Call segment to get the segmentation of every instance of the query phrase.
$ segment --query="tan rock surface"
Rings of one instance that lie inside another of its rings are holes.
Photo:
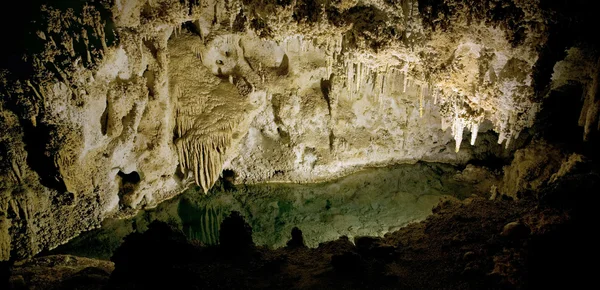
[[[104,2],[68,10],[42,6],[34,43],[26,52],[25,63],[32,67],[30,75],[24,76],[12,71],[1,71],[0,136],[0,259],[6,259],[9,252],[21,258],[58,245],[82,231],[98,226],[103,218],[128,216],[178,194],[193,181],[208,190],[224,168],[234,170],[243,182],[283,181],[309,182],[334,178],[367,166],[424,161],[464,163],[481,152],[507,155],[492,144],[514,141],[522,130],[532,125],[540,100],[532,87],[534,69],[548,32],[536,0],[508,0],[498,7],[485,6],[482,2],[449,0],[436,2],[402,1],[224,1],[118,0],[111,6]],[[597,77],[593,77],[581,118],[587,132],[597,121]],[[574,78],[566,63],[554,81]],[[471,145],[461,144],[465,130],[471,131]],[[497,140],[491,133],[477,140],[477,133],[491,130],[499,134]]]

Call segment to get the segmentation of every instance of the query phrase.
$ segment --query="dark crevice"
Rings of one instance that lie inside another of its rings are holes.
[[[283,123],[282,120],[280,116],[281,102],[282,95],[278,94],[274,94],[272,97],[272,101],[271,102],[273,112],[274,120],[275,124],[280,125],[284,124]]]
[[[319,16],[321,11],[321,5],[320,1],[316,0],[306,0],[302,1],[298,1],[294,7],[294,11],[293,16],[294,20],[299,21],[316,22],[319,20]]]
[[[277,126],[277,131],[282,143],[288,145],[290,144],[291,140],[289,133],[285,131],[285,130],[281,128],[284,126],[283,122],[280,116],[280,112],[282,99],[282,95],[278,94],[274,94],[272,98],[272,103],[271,101],[274,119],[274,122]]]
[[[125,197],[133,193],[137,188],[141,180],[141,177],[138,172],[134,171],[127,173],[122,172],[124,171],[119,171],[117,175],[119,178],[119,191],[118,193],[121,204],[123,204],[124,198]]]
[[[235,184],[236,174],[234,170],[229,169],[225,169],[222,173],[222,181],[223,189],[227,191],[236,189]]]
[[[146,85],[149,93],[149,97],[153,99],[155,96],[155,89],[154,91],[155,83],[155,72],[148,69],[143,73],[143,77],[144,77],[146,81]]]
[[[155,57],[157,57],[158,50],[154,44],[155,43],[151,40],[148,39],[143,41],[144,45],[150,50],[151,54]]]
[[[548,39],[545,44],[540,49],[538,61],[536,62],[533,73],[533,85],[539,99],[547,95],[550,89],[551,78],[555,63],[562,60],[566,57],[566,50],[574,45],[597,53],[600,46],[600,39],[597,37],[590,37],[589,30],[590,27],[599,27],[600,23],[600,18],[597,17],[594,2],[583,0],[556,0],[554,1],[540,1],[540,8],[546,12],[548,25]]]
[[[180,167],[181,166],[177,166],[175,171],[174,176],[178,181],[184,181],[186,176]]]
[[[213,26],[217,24],[218,23],[217,14],[218,16],[217,11],[217,7],[218,3],[219,2],[215,3],[213,8],[214,10],[214,15],[213,13],[214,17],[212,23]]]
[[[574,44],[569,38],[570,32],[566,31],[559,27],[551,27],[548,40],[539,53],[539,57],[533,68],[532,75],[532,85],[536,93],[536,97],[539,101],[548,93],[551,81],[551,77],[553,72],[553,68],[557,62],[562,60],[567,56],[566,49]]]
[[[246,28],[247,18],[245,14],[244,13],[243,9],[241,10],[240,10],[239,14],[237,14],[233,24],[233,30],[236,32],[244,32]]]
[[[279,127],[278,126],[277,131],[280,137],[283,144],[290,144],[291,140],[289,133]]]
[[[108,128],[109,103],[107,97],[106,103],[106,107],[102,115],[101,116],[100,122],[101,124],[101,133],[105,136],[106,136]]]
[[[256,31],[258,36],[262,38],[268,38],[272,37],[273,33],[272,29],[268,26],[267,22],[260,18],[253,18],[250,23],[250,27]]]
[[[320,83],[320,87],[324,100],[327,102],[328,110],[331,119],[332,112],[332,109],[330,95],[331,87],[332,89],[333,74],[331,74],[328,79],[321,79]]]
[[[281,61],[280,65],[277,70],[277,74],[280,76],[286,76],[289,72],[289,58],[286,53],[284,55]]]
[[[191,21],[187,21],[182,24],[182,27],[188,31],[199,36],[201,36],[201,32],[198,26],[194,25],[195,24]]]
[[[22,121],[23,133],[23,139],[27,153],[27,162],[31,169],[32,169],[39,175],[41,184],[47,187],[63,192],[67,191],[66,186],[56,165],[54,160],[56,152],[51,143],[53,138],[53,132],[57,132],[58,127],[54,125],[40,124],[36,127],[31,124],[26,124]]]
[[[121,171],[119,171],[118,174],[118,176],[122,178],[121,179],[122,184],[131,184],[135,185],[139,183],[141,180],[141,178],[138,172],[134,171],[133,171],[128,174]]]
[[[553,90],[544,101],[540,111],[536,117],[536,121],[532,129],[536,137],[545,139],[553,143],[560,143],[564,145],[568,145],[575,146],[583,141],[583,128],[578,125],[579,117],[583,103],[581,99],[584,90],[581,84],[570,84]]]
[[[332,151],[336,148],[334,148],[335,142],[335,136],[333,130],[330,130],[329,137],[329,147],[330,151]]]

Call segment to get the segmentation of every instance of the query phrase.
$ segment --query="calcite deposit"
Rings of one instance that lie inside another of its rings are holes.
[[[587,137],[598,125],[598,58],[581,48],[572,48],[565,59],[558,63],[551,79],[537,72],[542,67],[552,67],[560,60],[546,57],[552,33],[551,9],[535,0],[472,1],[468,0],[274,0],[264,1],[242,0],[117,0],[80,2],[63,5],[36,7],[35,25],[30,26],[22,53],[0,69],[0,260],[25,257],[56,246],[109,217],[131,216],[139,209],[153,207],[195,183],[207,192],[226,168],[234,171],[240,182],[312,182],[331,179],[367,166],[433,161],[460,164],[485,156],[507,157],[512,151],[511,142],[533,124],[547,91],[567,82],[577,82],[586,87],[580,122]]]

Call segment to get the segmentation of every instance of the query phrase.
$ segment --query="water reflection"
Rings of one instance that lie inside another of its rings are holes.
[[[403,165],[365,170],[334,181],[314,184],[265,184],[238,186],[232,190],[225,190],[226,186],[218,186],[205,196],[198,188],[191,188],[177,198],[164,202],[156,208],[141,212],[133,218],[125,220],[106,220],[100,229],[85,233],[52,252],[83,256],[108,259],[126,235],[134,231],[144,232],[153,220],[165,221],[180,228],[188,238],[207,245],[218,244],[220,222],[233,210],[241,212],[253,229],[253,239],[256,244],[277,247],[285,246],[293,227],[298,227],[303,232],[306,245],[315,248],[319,243],[336,239],[341,236],[381,236],[390,231],[396,230],[412,222],[423,220],[431,213],[431,209],[443,196],[468,196],[476,190],[455,179],[456,167],[440,164],[417,163],[413,165]]]

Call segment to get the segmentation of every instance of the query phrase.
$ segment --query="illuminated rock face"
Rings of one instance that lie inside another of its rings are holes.
[[[533,88],[533,72],[539,57],[537,49],[547,43],[546,23],[536,1],[514,0],[485,6],[478,1],[315,1],[223,1],[117,0],[112,7],[86,5],[72,10],[44,7],[39,27],[31,34],[37,46],[29,46],[24,64],[33,68],[28,75],[3,70],[0,108],[2,128],[0,170],[0,260],[8,258],[7,244],[19,258],[52,247],[93,226],[108,216],[126,216],[176,195],[194,181],[207,192],[224,169],[233,169],[243,182],[283,181],[310,182],[334,178],[366,166],[429,161],[464,163],[480,152],[498,150],[491,145],[477,147],[477,133],[492,129],[500,138],[486,136],[485,144],[509,142],[534,121],[540,100]],[[591,80],[581,121],[587,132],[597,123],[597,76]],[[555,75],[554,83],[578,78],[566,59]],[[471,131],[471,146],[461,144],[465,131]],[[596,70],[588,69],[588,75],[598,75]]]

